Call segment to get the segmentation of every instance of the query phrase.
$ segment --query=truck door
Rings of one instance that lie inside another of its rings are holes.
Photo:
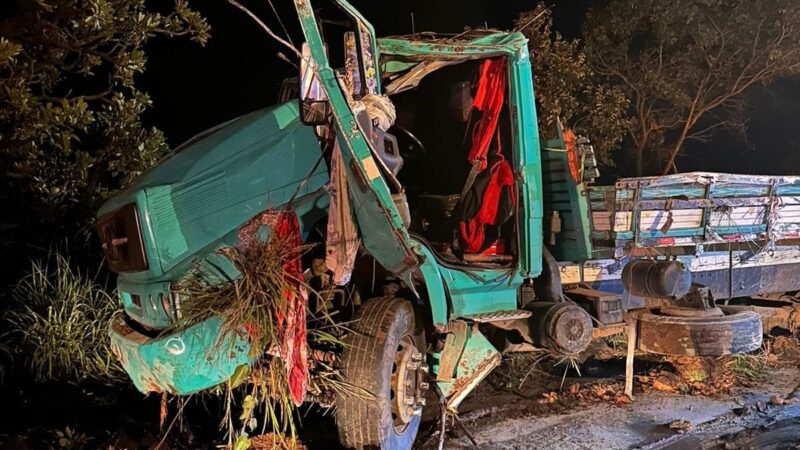
[[[325,47],[310,0],[295,0],[297,11],[319,84],[324,89],[333,115],[338,145],[341,152],[349,181],[349,192],[362,239],[367,250],[384,268],[393,273],[409,275],[409,269],[417,267],[417,258],[412,249],[410,239],[402,218],[392,197],[393,192],[387,183],[385,167],[375,156],[374,149],[348,99],[349,94],[344,91],[335,72],[330,66]],[[375,93],[380,93],[380,79],[377,63],[377,47],[373,29],[354,8],[344,0],[333,0],[348,15],[357,26],[356,39],[362,51],[362,57],[360,62],[362,79],[367,87]]]

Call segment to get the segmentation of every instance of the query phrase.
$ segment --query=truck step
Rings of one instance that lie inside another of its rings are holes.
[[[510,320],[523,319],[530,317],[533,314],[529,311],[516,309],[514,310],[504,310],[466,315],[461,318],[475,322],[482,323]]]

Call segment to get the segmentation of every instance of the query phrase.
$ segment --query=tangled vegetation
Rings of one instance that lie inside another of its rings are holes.
[[[223,422],[228,431],[231,446],[236,449],[252,445],[250,434],[271,432],[280,437],[280,448],[297,448],[295,418],[296,408],[309,394],[325,404],[337,392],[352,388],[344,382],[324,349],[343,345],[337,336],[342,332],[325,311],[313,320],[318,326],[306,331],[306,297],[311,288],[302,277],[299,264],[300,258],[310,247],[300,243],[298,235],[290,231],[286,233],[276,232],[287,217],[294,217],[291,213],[268,211],[243,227],[238,247],[223,247],[220,251],[240,274],[238,278],[219,283],[207,276],[200,265],[185,279],[176,285],[181,299],[181,317],[174,325],[174,329],[183,329],[213,316],[224,317],[219,345],[231,334],[246,334],[251,345],[253,365],[242,365],[235,372],[222,392],[226,395],[227,409]],[[273,231],[266,240],[259,239],[261,228],[267,221]],[[241,403],[239,415],[234,413],[233,402]],[[303,386],[299,399],[297,391],[298,382]],[[211,348],[209,352],[217,352],[220,348]]]

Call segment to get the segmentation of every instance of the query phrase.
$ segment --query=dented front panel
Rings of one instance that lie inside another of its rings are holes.
[[[223,319],[214,317],[173,334],[161,337],[152,338],[142,334],[128,326],[121,315],[117,315],[111,322],[111,346],[114,353],[139,390],[144,393],[153,392],[180,395],[188,395],[224,382],[232,375],[238,366],[251,363],[251,349],[244,330],[239,334],[222,332]]]

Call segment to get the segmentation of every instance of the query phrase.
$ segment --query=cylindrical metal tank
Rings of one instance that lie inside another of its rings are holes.
[[[628,262],[622,271],[622,281],[625,288],[630,294],[641,297],[668,299],[674,300],[685,296],[691,287],[692,279],[691,273],[685,265],[678,261],[661,261],[641,259]]]

